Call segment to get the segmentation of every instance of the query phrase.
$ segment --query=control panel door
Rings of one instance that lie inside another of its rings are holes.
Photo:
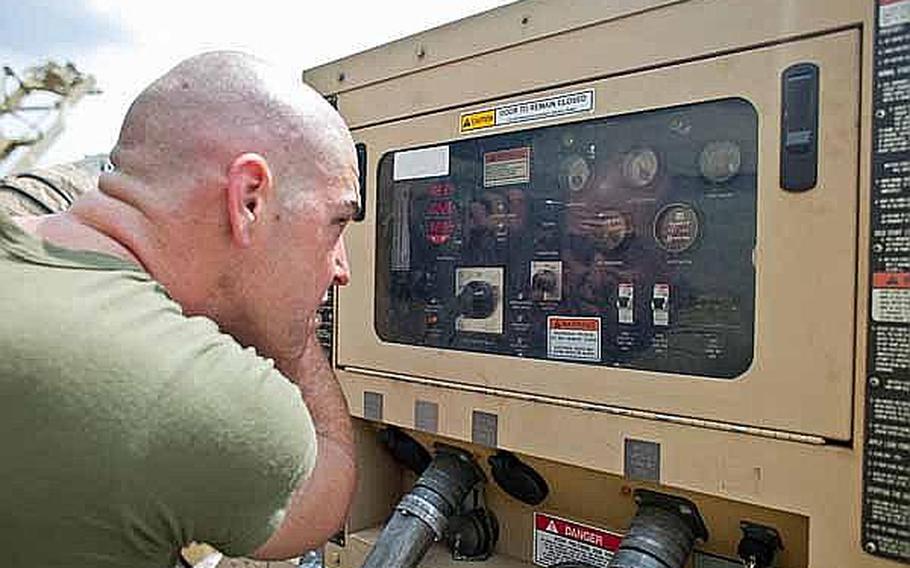
[[[851,422],[857,263],[859,32],[849,31],[468,106],[357,130],[354,137],[368,148],[367,221],[351,227],[348,240],[353,282],[339,291],[338,365],[349,369],[431,379],[520,393],[837,439],[849,439]]]

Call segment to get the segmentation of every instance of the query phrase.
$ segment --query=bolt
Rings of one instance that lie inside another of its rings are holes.
[[[865,550],[869,553],[871,554],[876,553],[878,549],[876,543],[872,541],[868,541],[864,546]]]
[[[871,387],[876,388],[880,386],[881,382],[879,378],[874,376],[869,379],[869,383]]]

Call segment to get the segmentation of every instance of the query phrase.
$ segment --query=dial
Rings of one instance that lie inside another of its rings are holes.
[[[572,192],[579,192],[586,186],[591,176],[591,169],[587,162],[583,157],[577,155],[573,155],[564,159],[560,168],[560,184]]]
[[[681,253],[692,247],[698,239],[699,233],[699,218],[694,208],[687,204],[678,203],[666,206],[658,212],[654,224],[654,236],[661,248],[671,253]]]
[[[733,141],[714,141],[705,145],[699,156],[699,169],[702,176],[712,183],[719,184],[735,177],[740,172],[742,159],[740,146]]]
[[[659,159],[656,152],[650,148],[634,149],[623,156],[621,168],[623,177],[630,186],[636,188],[642,188],[652,184],[657,176],[660,165]]]

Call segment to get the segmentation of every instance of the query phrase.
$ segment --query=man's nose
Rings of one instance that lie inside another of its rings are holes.
[[[343,286],[348,284],[350,280],[350,271],[344,241],[341,237],[336,244],[333,253],[333,284]]]

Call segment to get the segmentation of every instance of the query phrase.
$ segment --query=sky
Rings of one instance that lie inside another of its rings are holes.
[[[216,49],[240,49],[277,64],[299,78],[301,71],[452,21],[506,4],[511,0],[387,0],[381,1],[331,0],[327,1],[273,0],[0,0],[0,65],[7,65],[18,71],[46,61],[73,62],[79,70],[93,74],[102,93],[84,98],[68,115],[65,131],[39,162],[45,164],[78,160],[85,156],[108,152],[115,142],[120,123],[132,99],[149,83],[182,59],[200,52]]]

